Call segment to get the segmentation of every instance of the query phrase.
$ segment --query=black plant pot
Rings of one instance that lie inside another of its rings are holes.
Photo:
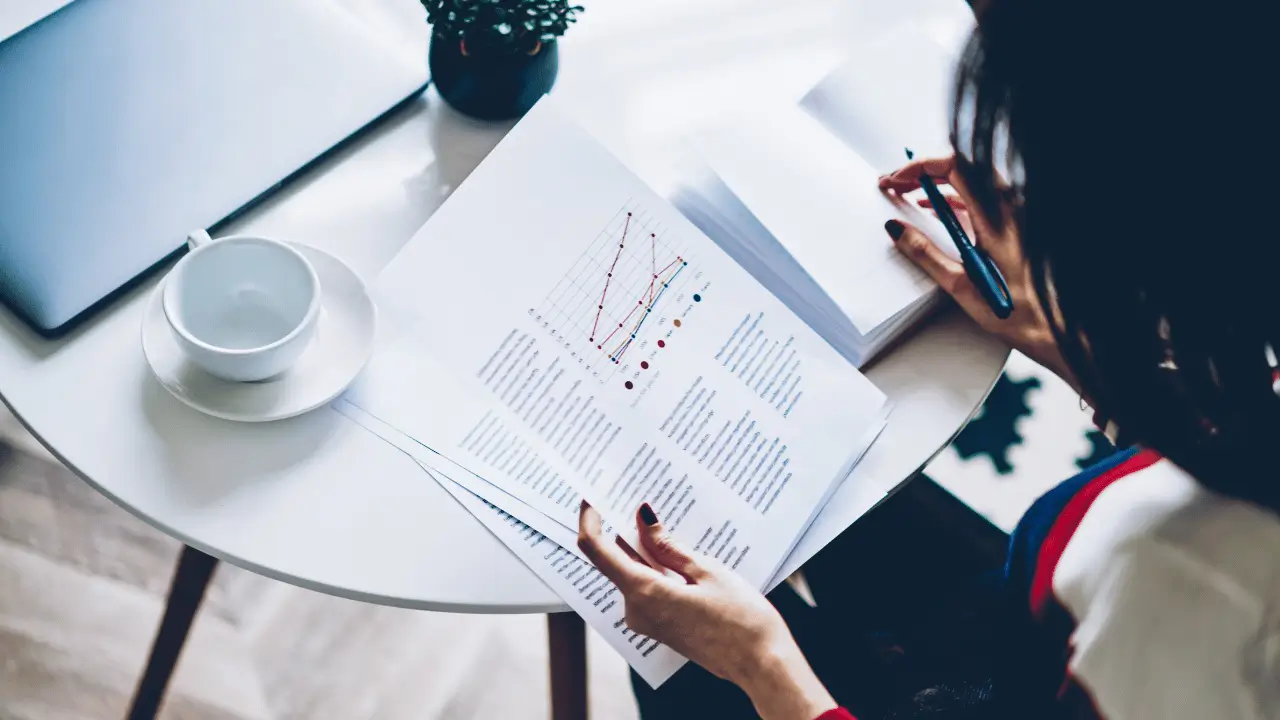
[[[429,50],[429,65],[433,82],[442,98],[460,112],[483,120],[500,120],[520,117],[553,87],[558,71],[558,50],[556,42],[543,42],[535,53],[517,52],[492,53],[476,50],[464,55],[461,44],[455,40],[443,40],[433,35]]]

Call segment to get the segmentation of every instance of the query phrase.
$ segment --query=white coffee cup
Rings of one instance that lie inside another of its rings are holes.
[[[214,240],[203,229],[188,236],[189,253],[177,263],[165,280],[162,299],[163,311],[184,353],[195,364],[214,376],[233,381],[260,381],[283,373],[296,362],[315,334],[320,308],[320,282],[314,269],[302,254],[283,242],[256,236],[231,236]]]

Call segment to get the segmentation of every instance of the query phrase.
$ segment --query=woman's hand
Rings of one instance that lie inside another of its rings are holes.
[[[680,576],[675,578],[655,570],[627,547],[602,540],[600,515],[584,501],[580,514],[579,546],[596,567],[617,586],[624,597],[627,625],[634,631],[664,643],[716,675],[738,685],[748,694],[762,718],[769,720],[812,720],[837,705],[808,665],[780,615],[767,599],[738,575],[714,559],[695,558],[669,536],[647,502],[637,512],[637,525],[644,548],[651,558]]]
[[[926,173],[939,185],[949,184],[958,195],[947,197],[970,238],[991,257],[1006,280],[1013,300],[1014,312],[1004,321],[996,317],[966,274],[961,263],[945,253],[916,227],[891,219],[884,226],[898,249],[924,271],[945,291],[982,327],[1057,374],[1079,392],[1078,384],[1064,361],[1035,291],[1030,272],[1013,223],[1004,223],[1004,231],[997,233],[979,211],[970,213],[968,208],[976,206],[966,189],[953,155],[943,158],[919,159],[880,179],[879,188],[903,194],[920,188],[919,178]],[[917,203],[924,208],[932,207],[926,198]]]

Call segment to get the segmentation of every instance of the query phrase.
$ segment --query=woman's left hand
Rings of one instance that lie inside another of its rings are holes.
[[[647,503],[636,514],[641,543],[651,558],[680,576],[675,578],[655,570],[627,547],[603,540],[600,515],[584,501],[580,515],[579,546],[596,567],[616,585],[625,598],[626,624],[634,631],[660,641],[720,677],[735,683],[747,693],[763,718],[814,718],[837,705],[811,670],[778,612],[760,592],[718,561],[695,558],[671,538]]]

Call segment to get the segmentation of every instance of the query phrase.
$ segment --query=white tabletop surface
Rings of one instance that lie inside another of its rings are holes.
[[[144,300],[154,286],[154,278],[60,341],[42,341],[5,310],[0,310],[0,395],[36,436],[78,475],[129,511],[165,532],[224,560],[284,581],[345,597],[413,608],[470,612],[539,612],[565,609],[557,597],[408,459],[327,407],[300,418],[264,425],[243,425],[202,416],[169,396],[149,374],[138,340]],[[695,129],[765,102],[795,101],[856,43],[906,22],[944,36],[970,23],[962,0],[789,0],[592,0],[562,44],[561,73],[556,91],[582,122],[642,175],[656,177],[678,155],[679,140]],[[432,92],[243,218],[231,228],[305,242],[335,253],[370,281],[499,139],[506,128],[470,122],[448,109]],[[941,450],[976,410],[1005,363],[1007,351],[953,311],[937,319],[868,372],[896,405],[890,426],[820,518],[801,548],[824,545]],[[367,22],[425,62],[427,27],[415,0],[340,0],[357,21]],[[4,0],[0,15],[0,38],[64,3],[60,0]]]

